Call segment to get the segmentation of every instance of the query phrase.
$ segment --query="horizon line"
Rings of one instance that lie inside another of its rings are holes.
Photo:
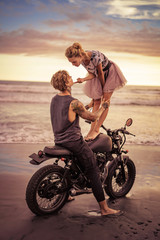
[[[33,83],[38,83],[36,82],[43,83],[50,83],[50,81],[40,81],[36,80],[38,81],[34,80],[4,80],[0,79],[0,82],[3,82],[1,81],[6,82],[25,82],[30,83],[28,82]],[[127,82],[126,86],[150,86],[157,87],[155,86],[160,87],[160,83],[159,85],[151,85],[137,84],[128,84]]]

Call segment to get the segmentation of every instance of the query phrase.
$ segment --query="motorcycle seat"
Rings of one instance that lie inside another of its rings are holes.
[[[53,157],[58,157],[63,155],[64,156],[69,156],[73,155],[73,153],[67,149],[59,146],[57,145],[53,145],[55,146],[46,146],[43,151],[45,154],[55,156]]]

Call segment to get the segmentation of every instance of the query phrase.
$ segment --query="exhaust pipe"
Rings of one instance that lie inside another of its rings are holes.
[[[71,188],[69,192],[69,193],[71,196],[75,196],[83,194],[88,194],[92,193],[92,190],[90,189],[79,189]]]

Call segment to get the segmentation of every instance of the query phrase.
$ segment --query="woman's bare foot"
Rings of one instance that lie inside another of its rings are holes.
[[[98,136],[100,132],[98,131],[93,130],[92,132],[87,135],[87,140],[93,140]]]
[[[90,130],[86,136],[84,138],[86,141],[89,140],[89,136],[90,136],[93,130],[91,128]]]
[[[110,215],[119,214],[120,212],[120,210],[116,210],[109,208],[107,209],[101,209],[101,215],[103,216]]]
[[[87,141],[89,140],[88,135],[84,137],[84,140]]]

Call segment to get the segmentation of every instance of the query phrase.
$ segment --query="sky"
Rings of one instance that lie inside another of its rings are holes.
[[[86,75],[86,71],[82,66],[77,68],[71,65],[65,56],[65,52],[66,48],[75,42],[79,42],[85,50],[98,50],[102,52],[111,60],[118,64],[128,81],[128,85],[155,85],[160,86],[160,0],[68,0],[59,1],[55,0],[0,0],[0,80],[41,81],[48,82],[56,71],[64,69],[68,71],[75,82],[78,77],[82,77]]]

